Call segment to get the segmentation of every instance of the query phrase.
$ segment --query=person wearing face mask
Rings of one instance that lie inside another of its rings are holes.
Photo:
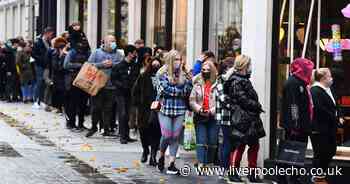
[[[144,62],[144,70],[142,70],[132,89],[132,100],[137,110],[137,128],[139,129],[141,141],[143,152],[141,158],[141,162],[143,163],[147,162],[149,153],[150,154],[149,165],[153,166],[157,165],[156,157],[159,146],[161,134],[160,129],[159,123],[156,111],[151,110],[151,106],[152,102],[156,100],[157,93],[156,89],[157,85],[156,74],[161,66],[161,62],[159,59],[155,58],[148,57]],[[151,148],[151,150],[148,149]]]
[[[92,127],[88,133],[87,133],[86,137],[89,137],[95,134],[98,130],[97,126],[100,122],[104,130],[103,136],[111,136],[111,127],[110,127],[112,119],[113,111],[112,113],[114,99],[115,97],[116,86],[113,85],[110,79],[112,68],[122,61],[122,57],[117,50],[116,38],[110,34],[104,38],[104,45],[100,48],[93,52],[90,56],[88,62],[92,64],[102,71],[107,75],[109,79],[105,87],[100,90],[96,96],[91,97],[92,113]]]
[[[131,102],[131,90],[140,72],[140,69],[138,65],[135,61],[137,57],[137,51],[135,46],[131,45],[127,45],[124,49],[125,58],[120,62],[112,69],[111,80],[113,84],[116,88],[116,99],[118,106],[117,110],[118,112],[119,124],[120,144],[126,144],[129,142],[135,142],[136,140],[130,138],[129,132],[130,134],[129,121],[129,113]]]
[[[218,127],[216,121],[214,117],[215,113],[215,98],[213,84],[216,82],[217,74],[218,73],[213,63],[212,59],[208,59],[202,64],[201,73],[194,77],[193,82],[193,88],[190,97],[190,108],[195,112],[194,119],[196,134],[196,149],[198,162],[198,167],[202,167],[208,165],[213,165],[218,141]]]
[[[224,89],[228,98],[227,102],[231,104],[230,109],[232,114],[231,125],[231,143],[234,149],[233,164],[233,168],[240,168],[240,164],[242,159],[243,154],[247,145],[249,146],[248,153],[248,167],[253,170],[257,168],[257,161],[259,149],[259,139],[263,138],[266,134],[263,125],[260,114],[264,112],[258,98],[258,96],[249,78],[252,73],[251,59],[248,56],[242,55],[237,57],[234,64],[235,72],[230,77],[224,86],[227,89]],[[229,182],[243,182],[236,171],[229,176]],[[249,181],[252,183],[262,183],[261,179],[253,174],[248,176]]]
[[[312,129],[311,140],[313,148],[314,155],[313,162],[313,168],[322,169],[325,174],[334,155],[335,156],[337,147],[336,138],[337,125],[341,124],[345,121],[339,116],[341,115],[337,105],[336,98],[334,94],[331,89],[333,83],[333,79],[330,70],[327,68],[321,68],[314,71],[314,79],[315,81],[311,89],[311,91],[314,107],[314,117],[312,123]],[[313,182],[325,182],[326,175],[321,175],[313,176]]]
[[[80,131],[87,129],[84,125],[84,120],[87,103],[89,97],[87,93],[77,87],[73,86],[73,82],[80,70],[84,63],[88,61],[90,55],[90,51],[87,45],[82,44],[78,43],[75,48],[70,49],[67,54],[64,61],[64,68],[67,72],[65,76],[65,83],[66,93],[65,98],[67,103],[65,105],[65,109],[67,124],[67,129],[76,129]],[[78,122],[78,126],[76,126],[76,118],[77,114],[79,118]]]
[[[172,50],[164,55],[164,60],[166,64],[157,74],[157,76],[159,83],[157,90],[157,96],[160,103],[160,111],[158,114],[161,130],[162,136],[160,146],[160,157],[158,161],[158,168],[161,172],[164,170],[165,154],[166,149],[169,147],[170,157],[170,162],[169,166],[167,170],[167,174],[179,174],[179,170],[175,166],[176,155],[178,150],[179,144],[179,140],[183,125],[182,125],[185,117],[185,113],[188,108],[187,104],[188,98],[192,89],[192,80],[184,65],[182,56],[177,50]]]

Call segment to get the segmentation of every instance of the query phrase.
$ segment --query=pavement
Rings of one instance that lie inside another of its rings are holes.
[[[86,131],[81,133],[70,131],[65,128],[65,118],[61,115],[51,112],[46,112],[40,109],[33,109],[30,104],[0,102],[0,171],[0,184],[67,184],[145,184],[158,183],[163,184],[167,183],[172,184],[180,183],[183,184],[200,184],[225,183],[225,181],[215,176],[199,176],[192,172],[187,176],[172,176],[161,173],[157,169],[146,164],[142,164],[139,160],[141,155],[142,149],[140,141],[122,146],[117,138],[104,138],[99,132],[89,139],[85,137]],[[178,168],[191,167],[195,161],[195,152],[188,152],[181,149],[179,158],[176,162]],[[86,126],[91,127],[91,117],[86,117]]]

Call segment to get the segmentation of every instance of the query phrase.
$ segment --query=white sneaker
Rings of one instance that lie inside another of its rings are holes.
[[[42,107],[36,102],[35,102],[32,107],[32,108],[36,109],[40,109]]]

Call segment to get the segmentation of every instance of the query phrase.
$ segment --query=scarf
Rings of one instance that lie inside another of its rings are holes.
[[[310,88],[311,90],[311,85],[310,87],[311,81],[312,71],[314,67],[314,66],[313,62],[307,59],[301,58],[296,58],[291,65],[291,71],[292,75],[298,78],[304,82],[305,82],[308,94],[309,102],[308,108],[309,107],[310,120],[313,120],[313,113],[314,115],[313,108],[313,103]]]

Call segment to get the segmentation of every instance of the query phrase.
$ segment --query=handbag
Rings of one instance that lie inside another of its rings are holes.
[[[305,156],[307,147],[307,143],[303,142],[287,140],[281,140],[279,144],[278,153],[276,161],[278,163],[295,166],[301,166],[301,167],[305,165]]]
[[[151,104],[151,105],[150,109],[157,112],[160,111],[162,104],[161,106],[160,96],[161,95],[157,94],[156,98]]]

